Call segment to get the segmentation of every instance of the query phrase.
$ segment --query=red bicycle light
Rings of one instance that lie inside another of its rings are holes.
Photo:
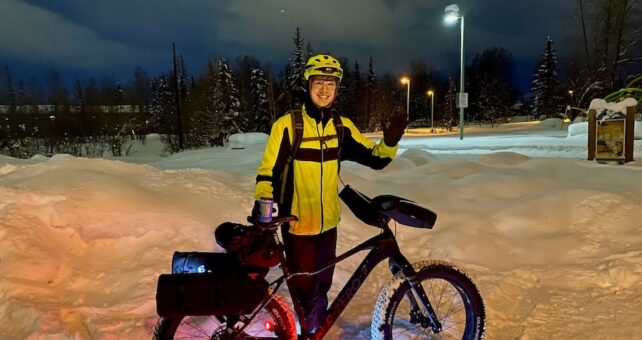
[[[274,327],[274,326],[270,321],[266,321],[264,324],[266,330],[268,331],[272,331]]]

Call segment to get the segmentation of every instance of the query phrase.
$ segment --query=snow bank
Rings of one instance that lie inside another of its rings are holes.
[[[581,122],[575,123],[569,125],[567,132],[567,137],[576,137],[583,136],[587,138],[588,130],[588,122]],[[642,121],[635,121],[634,136],[635,139],[642,139]]]
[[[488,310],[488,339],[574,339],[578,338],[631,339],[642,333],[642,318],[638,310],[642,302],[642,223],[642,167],[636,164],[602,165],[582,160],[552,158],[577,141],[555,136],[530,137],[506,135],[501,146],[496,138],[467,136],[462,142],[457,137],[402,139],[406,151],[382,171],[375,171],[346,161],[342,166],[342,179],[368,195],[393,194],[420,202],[440,215],[433,230],[394,226],[402,250],[412,263],[429,258],[447,260],[465,269],[479,285]],[[252,205],[252,193],[263,146],[257,143],[242,150],[215,148],[184,152],[153,162],[153,166],[112,160],[82,159],[61,155],[46,161],[18,160],[0,157],[0,339],[149,339],[156,318],[154,298],[157,275],[168,271],[173,250],[216,250],[211,230],[223,221],[243,222]],[[369,320],[377,294],[390,275],[386,264],[378,266],[329,334],[327,339],[369,339]],[[338,252],[345,251],[380,231],[360,223],[345,207],[339,229]],[[336,296],[363,254],[339,263],[330,296]],[[505,151],[472,156],[470,151],[493,141]],[[504,150],[511,148],[547,150],[547,158],[538,158]],[[419,148],[435,145],[449,151],[443,156]]]
[[[574,123],[569,125],[568,128],[567,133],[567,137],[583,136],[588,139],[588,122],[577,122],[579,123]]]
[[[252,133],[240,133],[234,134],[229,137],[229,147],[232,149],[242,149],[249,145],[265,144],[269,136],[267,134],[258,132]]]
[[[549,128],[561,128],[561,127],[563,123],[562,119],[558,118],[548,118],[540,122],[540,126],[542,127]]]

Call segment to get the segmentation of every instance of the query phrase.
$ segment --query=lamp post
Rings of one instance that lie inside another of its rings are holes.
[[[449,24],[455,23],[460,18],[461,37],[460,42],[460,84],[460,99],[459,97],[460,121],[459,123],[460,127],[460,140],[463,140],[464,126],[464,107],[468,105],[466,101],[465,106],[461,98],[464,94],[464,68],[465,64],[464,59],[464,15],[460,11],[459,6],[455,4],[447,5],[445,9],[444,21]]]
[[[570,103],[572,107],[573,105],[573,95],[574,91],[573,90],[569,90],[568,92],[570,96]]]
[[[401,78],[401,83],[407,85],[407,119],[408,125],[406,126],[409,126],[410,119],[409,118],[409,107],[410,89],[410,78],[408,77],[405,77]]]
[[[433,90],[429,90],[427,93],[431,98],[431,133],[434,133],[434,94]]]

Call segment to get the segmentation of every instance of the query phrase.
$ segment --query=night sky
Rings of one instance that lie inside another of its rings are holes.
[[[283,0],[0,0],[0,65],[9,65],[14,77],[41,77],[54,66],[69,83],[78,75],[82,80],[91,76],[99,79],[107,77],[117,81],[130,80],[135,66],[142,66],[151,76],[171,69],[171,42],[176,42],[178,50],[184,57],[190,72],[199,74],[209,57],[253,55],[281,70],[293,49],[292,36],[297,26],[301,27],[305,40],[311,42],[315,52],[328,52],[359,61],[364,70],[371,55],[374,59],[377,73],[403,73],[411,59],[422,58],[442,74],[456,73],[459,67],[459,26],[445,26],[442,20],[444,7],[453,1],[407,0],[326,0],[320,1]],[[571,32],[578,24],[574,14],[575,0],[516,1],[512,0],[470,0],[458,2],[465,15],[466,58],[469,63],[476,53],[493,46],[508,49],[515,58],[518,87],[527,92],[536,62],[544,49],[547,35],[553,37],[560,58],[568,51]]]

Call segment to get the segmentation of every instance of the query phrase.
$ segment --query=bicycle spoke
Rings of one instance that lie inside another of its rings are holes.
[[[466,326],[465,306],[459,291],[446,280],[440,279],[430,279],[422,283],[428,294],[431,304],[442,326],[442,331],[436,334],[429,328],[425,328],[421,327],[421,323],[414,324],[410,322],[412,306],[410,302],[410,296],[413,296],[409,285],[407,291],[407,295],[397,307],[393,324],[393,339],[461,339],[463,333]]]
[[[198,332],[198,334],[205,336],[207,336],[207,334],[206,332],[201,326],[194,318],[190,316],[188,321],[186,323],[191,329]],[[182,334],[189,334],[194,335],[194,333],[179,332]]]

